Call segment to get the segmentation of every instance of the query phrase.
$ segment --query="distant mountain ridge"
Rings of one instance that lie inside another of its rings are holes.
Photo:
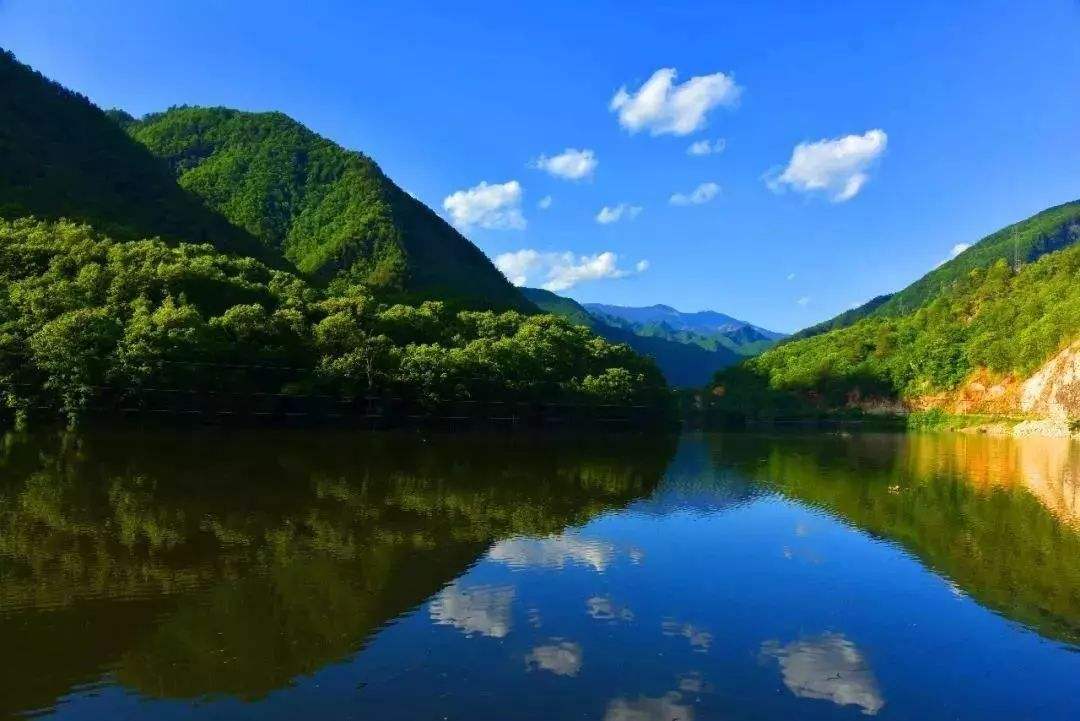
[[[716,311],[681,312],[671,306],[660,304],[642,307],[634,307],[595,303],[587,303],[582,306],[591,313],[618,318],[636,324],[646,325],[651,323],[664,324],[676,331],[691,331],[705,335],[716,334],[725,334],[748,329],[761,339],[776,340],[785,337],[785,334],[771,331]]]
[[[671,385],[684,387],[699,386],[709,383],[717,371],[730,366],[773,345],[783,334],[770,331],[721,313],[710,311],[683,313],[669,306],[630,307],[602,304],[580,304],[573,300],[542,289],[521,288],[524,295],[542,310],[559,315],[575,323],[586,326],[609,341],[629,344],[637,352],[653,358]]]

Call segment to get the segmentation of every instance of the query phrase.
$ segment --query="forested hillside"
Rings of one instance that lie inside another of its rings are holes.
[[[45,219],[65,218],[89,223],[119,239],[159,236],[169,241],[210,242],[223,251],[250,254],[277,265],[283,264],[277,254],[270,253],[252,236],[205,207],[201,200],[177,185],[166,164],[131,139],[113,120],[82,96],[54,83],[16,60],[13,55],[0,49],[0,218],[10,219],[32,215]]]
[[[119,389],[135,407],[148,389],[170,388],[237,393],[271,392],[349,394],[391,391],[431,404],[475,398],[663,405],[667,392],[657,367],[625,346],[609,344],[584,328],[550,315],[524,315],[515,311],[453,311],[433,300],[418,306],[383,304],[359,285],[329,295],[288,272],[273,270],[254,259],[223,255],[207,244],[170,247],[158,239],[117,242],[81,224],[24,219],[0,222],[0,391],[6,408],[25,415],[37,407],[54,408],[75,419],[108,388]]]
[[[808,406],[836,408],[855,398],[876,397],[909,401],[958,388],[974,372],[984,370],[994,376],[1026,377],[1080,334],[1080,244],[1075,243],[1017,268],[1001,257],[987,267],[974,266],[961,276],[956,270],[935,278],[952,278],[927,303],[905,313],[870,315],[845,328],[782,344],[757,357],[718,375],[715,391],[719,404],[734,409],[782,412]],[[1077,204],[1070,204],[1036,216],[1039,232],[1022,235],[1036,248],[1075,237]],[[931,285],[923,283],[907,297],[916,298]],[[994,235],[992,247],[1002,248],[1001,234]],[[976,257],[987,251],[972,247]],[[1017,228],[1034,229],[1021,223]]]
[[[1071,245],[1080,239],[1080,201],[1074,201],[1047,209],[1027,219],[1006,227],[980,240],[899,292],[878,296],[859,307],[845,312],[832,319],[807,328],[793,335],[790,340],[804,338],[851,325],[868,316],[895,316],[914,311],[974,269],[989,267],[1001,259],[1014,266],[1034,261],[1045,254]]]
[[[208,205],[288,259],[302,272],[325,280],[342,279],[418,299],[441,299],[475,307],[527,310],[530,306],[481,251],[432,211],[396,186],[367,155],[340,147],[281,113],[252,113],[220,108],[179,107],[124,124],[133,137],[170,165],[181,186],[203,198]]]
[[[600,336],[612,342],[626,344],[639,353],[654,359],[669,384],[680,387],[699,387],[707,383],[717,371],[737,363],[744,356],[721,344],[696,343],[691,340],[666,337],[660,334],[640,333],[619,323],[617,319],[593,313],[577,302],[543,289],[521,288],[524,295],[544,312],[558,315],[575,324],[590,328]]]

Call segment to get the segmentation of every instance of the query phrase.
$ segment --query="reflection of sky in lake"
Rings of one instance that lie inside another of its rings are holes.
[[[187,707],[159,704],[160,718],[216,715],[221,718],[358,717],[386,721],[420,719],[528,721],[574,718],[614,721],[701,721],[705,719],[849,719],[869,715],[882,719],[1079,719],[1080,655],[986,609],[900,547],[818,510],[760,487],[731,469],[712,473],[702,440],[683,440],[674,483],[621,511],[609,512],[580,527],[542,538],[516,537],[494,543],[476,564],[416,609],[385,627],[351,658],[297,679],[293,687],[275,692],[273,706],[249,706],[233,701],[209,703],[200,714],[185,714]],[[82,712],[94,710],[93,700],[83,697]]]

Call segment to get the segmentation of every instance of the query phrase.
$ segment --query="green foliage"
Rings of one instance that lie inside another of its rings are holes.
[[[407,292],[410,297],[451,299],[475,307],[530,310],[530,306],[479,250],[425,206],[400,189],[365,154],[344,149],[281,113],[251,113],[222,108],[178,107],[125,124],[132,136],[169,164],[182,186],[205,200],[208,205],[261,240],[270,250],[285,255],[300,271],[344,286],[359,283],[387,292]]]
[[[212,242],[223,251],[258,255],[269,263],[281,262],[275,254],[266,254],[256,239],[205,207],[200,199],[178,187],[167,166],[124,132],[118,124],[125,117],[114,112],[112,119],[84,97],[66,89],[18,62],[9,52],[0,52],[0,218],[12,219],[32,215],[48,219],[66,218],[89,223],[120,240],[159,236],[170,241]]]
[[[997,373],[1029,374],[1080,333],[1080,245],[1045,255],[1016,273],[1003,259],[986,268],[975,268],[919,309],[906,315],[865,318],[849,327],[780,345],[749,361],[735,373],[718,375],[717,384],[728,389],[746,385],[746,375],[755,376],[755,385],[766,393],[793,393],[822,400],[828,405],[841,405],[849,394],[906,397],[956,388],[974,369],[986,368]]]
[[[433,403],[482,397],[524,400],[660,403],[667,397],[663,380],[655,366],[624,345],[613,345],[555,316],[487,311],[452,311],[444,302],[386,306],[359,285],[328,294],[283,271],[271,269],[256,260],[223,255],[207,244],[170,246],[159,240],[116,242],[84,225],[24,219],[0,223],[0,389],[9,409],[54,406],[75,419],[109,386],[121,389],[135,403],[146,388],[169,388],[234,392],[280,392],[291,389],[343,394],[385,389]]]

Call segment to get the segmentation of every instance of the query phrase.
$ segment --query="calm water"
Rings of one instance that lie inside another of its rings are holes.
[[[42,714],[64,719],[439,719],[657,721],[716,719],[1076,719],[1080,710],[1080,445],[1062,440],[1013,440],[947,435],[685,436],[681,438],[528,439],[504,436],[412,437],[316,433],[124,433],[5,437],[0,457],[0,715]]]

